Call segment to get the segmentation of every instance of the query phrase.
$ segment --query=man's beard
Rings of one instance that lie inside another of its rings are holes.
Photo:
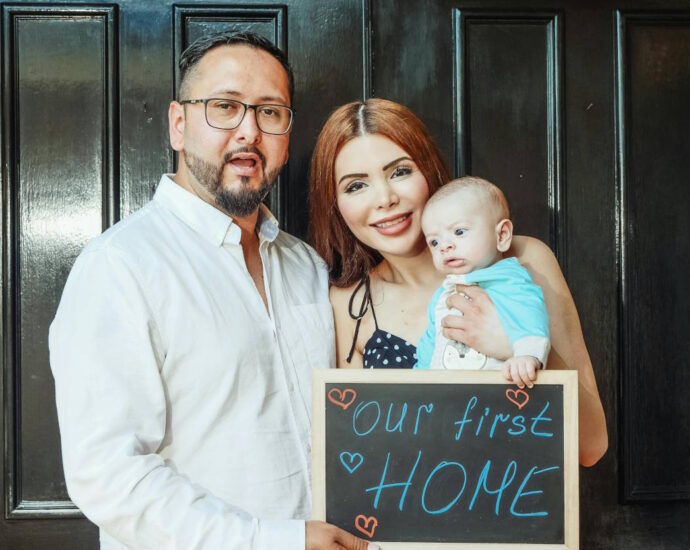
[[[232,216],[245,217],[253,213],[268,194],[280,172],[280,166],[271,172],[265,172],[265,158],[262,153],[253,147],[242,147],[226,153],[221,164],[217,166],[204,160],[188,151],[184,151],[184,162],[191,173],[196,179],[214,198],[215,202],[218,207]],[[231,160],[232,156],[239,153],[254,153],[261,159],[263,178],[257,190],[249,187],[250,178],[246,176],[240,176],[242,187],[234,191],[223,188],[223,171],[226,164]]]

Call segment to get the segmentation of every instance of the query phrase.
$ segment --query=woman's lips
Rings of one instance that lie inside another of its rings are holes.
[[[371,225],[378,233],[389,236],[397,235],[407,230],[410,226],[412,222],[411,212],[386,218],[378,221]]]

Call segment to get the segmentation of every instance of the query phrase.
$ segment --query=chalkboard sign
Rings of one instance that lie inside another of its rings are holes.
[[[312,429],[313,516],[338,526],[386,549],[463,548],[502,549],[512,548],[577,549],[579,538],[577,431],[577,373],[573,371],[540,371],[536,386],[520,390],[496,372],[458,371],[352,370],[314,370]]]

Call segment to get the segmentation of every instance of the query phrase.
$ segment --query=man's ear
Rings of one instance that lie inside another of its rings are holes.
[[[496,226],[497,247],[498,251],[502,252],[506,252],[509,248],[512,240],[513,232],[513,226],[512,222],[508,219],[502,219]]]
[[[169,138],[172,149],[178,152],[184,150],[184,139],[185,117],[184,107],[176,101],[172,101],[170,104],[168,113],[169,131]]]

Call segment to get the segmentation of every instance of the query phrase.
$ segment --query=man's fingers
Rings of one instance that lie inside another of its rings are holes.
[[[349,533],[343,530],[341,530],[340,536],[337,542],[343,545],[346,550],[379,550],[379,546],[364,540]]]

